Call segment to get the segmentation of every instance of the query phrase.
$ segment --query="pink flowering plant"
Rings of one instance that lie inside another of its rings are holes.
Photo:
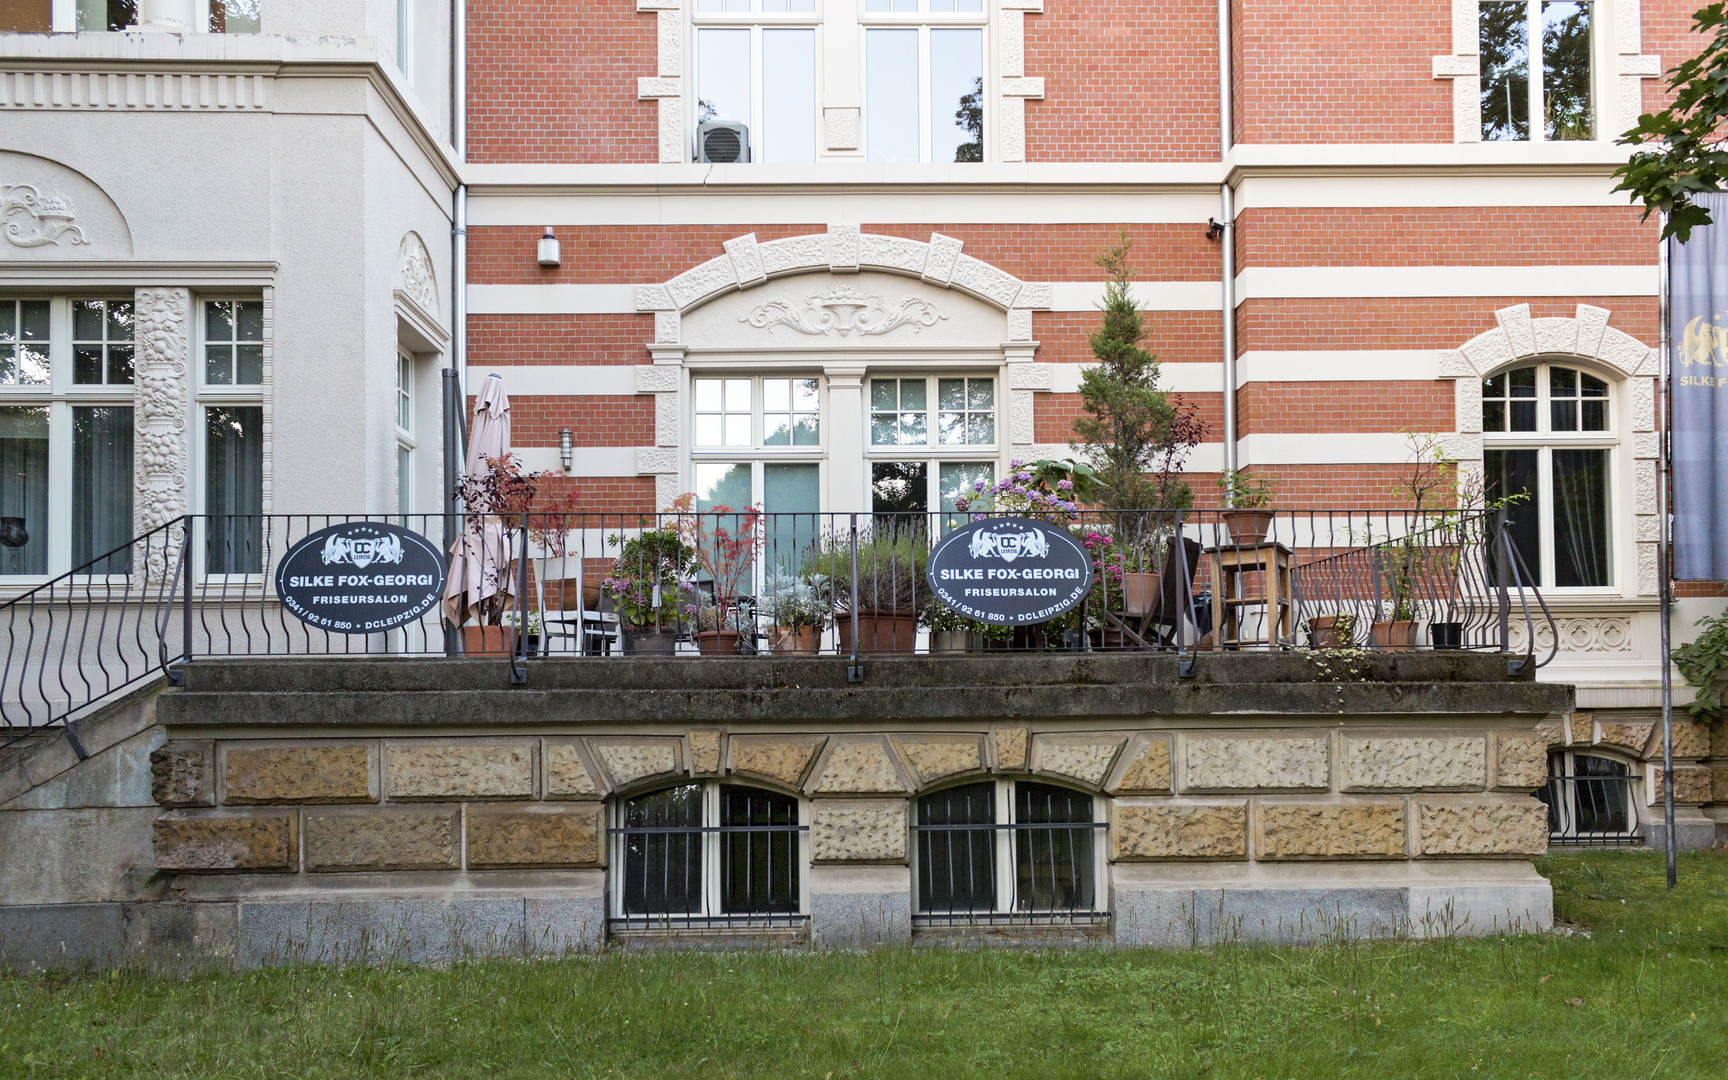
[[[695,551],[681,539],[676,529],[646,530],[628,540],[617,534],[609,537],[609,543],[621,545],[621,553],[602,580],[603,591],[609,596],[627,625],[643,627],[676,620],[675,599],[694,590]]]
[[[1077,521],[1081,502],[1086,499],[1094,482],[1091,468],[1080,463],[1045,460],[1029,463],[1016,459],[1010,463],[1010,472],[993,486],[977,480],[971,493],[956,498],[956,510],[980,518],[986,515],[1024,516],[1064,525]]]

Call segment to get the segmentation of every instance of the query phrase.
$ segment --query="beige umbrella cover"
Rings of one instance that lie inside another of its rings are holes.
[[[490,517],[479,523],[470,518],[451,549],[451,562],[444,600],[445,613],[453,625],[460,626],[492,597],[494,610],[501,610],[507,597],[514,591],[506,573],[510,558],[502,524]],[[488,374],[477,396],[470,434],[466,471],[468,477],[487,472],[487,458],[498,459],[510,452],[511,425],[510,404],[500,375]]]

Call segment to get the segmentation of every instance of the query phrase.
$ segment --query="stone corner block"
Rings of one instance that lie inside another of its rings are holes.
[[[518,868],[599,867],[604,864],[604,810],[599,801],[556,804],[493,805],[469,807],[466,817],[468,869]]]
[[[151,791],[153,800],[160,805],[172,807],[207,807],[214,804],[215,754],[213,741],[171,741],[150,753],[152,778]]]
[[[817,766],[814,778],[807,787],[811,794],[899,794],[912,790],[913,786],[903,774],[885,737],[836,738],[830,741],[827,751]]]
[[[1696,806],[1708,804],[1712,797],[1712,770],[1706,768],[1677,765],[1674,770],[1674,800],[1677,805]],[[1665,804],[1665,792],[1660,759],[1648,765],[1648,782],[1644,785],[1647,790],[1647,806],[1660,807]]]
[[[1240,802],[1227,804],[1200,804],[1116,805],[1111,831],[1112,857],[1116,861],[1201,860],[1241,860],[1247,858],[1247,803]]]
[[[225,744],[222,748],[222,801],[225,805],[244,804],[314,804],[378,802],[379,795],[376,744],[370,741],[333,744],[275,746],[249,746],[242,744]]]
[[[544,797],[548,799],[566,799],[597,798],[605,793],[598,779],[599,771],[584,755],[578,742],[545,740],[542,745],[542,754],[544,774]]]
[[[1121,734],[1071,734],[1053,735],[1041,733],[1033,737],[1032,756],[1032,771],[1039,774],[1054,776],[1096,789],[1101,788],[1126,740]]]
[[[1533,798],[1520,802],[1455,802],[1419,801],[1416,805],[1418,828],[1418,855],[1425,857],[1491,856],[1529,858],[1545,854],[1548,846],[1547,806]]]
[[[170,812],[154,821],[152,843],[157,869],[167,871],[294,871],[298,864],[297,810],[248,811]]]
[[[1349,737],[1345,738],[1341,788],[1346,791],[1479,791],[1487,788],[1487,764],[1485,739],[1480,735],[1463,737]]]
[[[1358,803],[1258,803],[1254,815],[1255,858],[1269,860],[1300,859],[1397,859],[1405,856],[1406,842],[1405,806],[1402,800]]]
[[[1495,766],[1494,789],[1506,791],[1531,791],[1544,785],[1547,780],[1548,735],[1540,732],[1525,733],[1500,732],[1495,735]]]
[[[912,767],[921,787],[948,777],[984,771],[985,763],[983,739],[978,735],[898,735],[893,737],[894,744]]]
[[[304,813],[305,868],[310,872],[360,871],[455,870],[460,862],[460,809],[453,805],[411,805],[309,810]]]
[[[686,734],[686,759],[693,776],[713,776],[721,773],[725,733],[715,729],[693,729]]]
[[[1110,794],[1169,794],[1171,790],[1171,754],[1169,737],[1161,735],[1137,737],[1123,756],[1123,762],[1114,781],[1106,786]]]
[[[767,780],[792,789],[798,788],[805,778],[813,761],[825,745],[827,738],[823,736],[740,735],[729,738],[730,772]]]
[[[1287,737],[1267,736],[1196,736],[1183,739],[1181,788],[1185,792],[1288,791],[1325,791],[1331,787],[1329,737],[1323,734]]]
[[[1630,752],[1635,755],[1643,755],[1657,727],[1654,722],[1632,723],[1603,722],[1600,726],[1600,738],[1596,741],[1601,745],[1613,746]],[[1583,738],[1578,738],[1575,731],[1573,742],[1579,744],[1591,742],[1587,729]],[[1677,737],[1676,742],[1676,756],[1679,756],[1679,741]]]
[[[591,758],[607,775],[611,789],[615,790],[660,777],[676,775],[683,771],[682,757],[683,739],[676,737],[613,737],[588,739],[587,745]]]
[[[810,805],[811,860],[818,863],[881,862],[904,863],[908,855],[908,801],[904,799],[861,799],[857,800],[813,800]]]
[[[405,740],[386,743],[387,793],[392,800],[472,798],[476,799],[529,798],[534,795],[534,744],[529,741],[494,742],[486,741],[436,742],[428,740]]]

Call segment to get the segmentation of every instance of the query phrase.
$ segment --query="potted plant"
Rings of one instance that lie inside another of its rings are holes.
[[[1262,476],[1241,470],[1227,470],[1219,476],[1218,484],[1230,509],[1221,512],[1220,517],[1228,529],[1235,545],[1256,545],[1263,542],[1275,517],[1275,512],[1269,509],[1271,498],[1281,481],[1275,476]]]
[[[1388,596],[1379,609],[1379,618],[1371,625],[1370,642],[1374,647],[1391,650],[1408,650],[1415,646],[1416,622],[1420,615],[1420,606],[1415,597],[1416,570],[1421,550],[1420,541],[1409,536],[1376,553]]]
[[[742,651],[746,635],[753,651],[756,623],[744,600],[744,588],[753,580],[754,562],[761,540],[763,511],[752,506],[738,509],[718,504],[705,511],[696,510],[696,495],[688,492],[674,500],[677,533],[692,550],[699,570],[706,576],[711,595],[694,605],[697,618],[697,645],[705,655],[732,654]]]
[[[765,578],[763,593],[763,607],[772,622],[768,632],[770,650],[775,654],[796,655],[814,655],[818,652],[821,635],[831,614],[826,576],[818,574],[808,576],[775,566]]]
[[[931,655],[956,655],[983,651],[985,647],[985,636],[980,629],[980,624],[957,613],[939,602],[933,602],[928,620],[930,632],[929,641],[929,651]]]
[[[681,592],[688,592],[695,563],[694,553],[673,528],[646,530],[627,540],[615,533],[608,543],[620,545],[620,554],[600,585],[619,613],[621,645],[625,655],[673,655],[676,651],[679,617],[677,599]]]
[[[539,654],[542,637],[541,616],[539,612],[531,611],[520,613],[513,611],[502,614],[500,631],[520,630],[516,637],[516,655],[532,657]]]
[[[1346,648],[1355,645],[1355,634],[1356,618],[1354,614],[1341,612],[1310,617],[1308,623],[1311,641],[1314,648]]]
[[[854,650],[851,603],[855,587],[857,599],[857,652],[914,652],[919,624],[931,618],[934,603],[924,576],[928,554],[924,534],[913,530],[883,530],[858,544],[855,576],[837,579],[833,595],[838,641],[842,652]],[[842,548],[833,552],[831,560],[843,576],[851,573],[850,551]],[[837,538],[833,543],[848,543]]]
[[[471,603],[464,592],[452,620],[461,626],[464,655],[504,654],[508,649],[505,614],[526,605],[526,597],[516,597],[515,540],[526,517],[531,534],[542,535],[549,531],[548,514],[561,523],[563,511],[571,504],[568,493],[545,504],[538,499],[543,483],[556,477],[550,472],[524,473],[514,452],[486,459],[486,470],[463,476],[454,490],[465,511],[465,533],[455,549],[480,562],[477,602]]]

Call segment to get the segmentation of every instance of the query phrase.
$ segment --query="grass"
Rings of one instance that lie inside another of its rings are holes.
[[[1573,1078],[1722,1077],[1728,1063],[1728,851],[1683,857],[1679,890],[1663,889],[1661,855],[1626,851],[1550,856],[1538,865],[1555,882],[1557,915],[1574,932],[1535,937],[1297,948],[1233,946],[1189,952],[899,950],[866,954],[748,953],[614,954],[547,962],[482,962],[447,968],[281,969],[172,978],[133,971],[77,976],[0,976],[0,1075],[7,1078],[620,1077],[926,1078],[1009,1077],[1519,1077]]]

